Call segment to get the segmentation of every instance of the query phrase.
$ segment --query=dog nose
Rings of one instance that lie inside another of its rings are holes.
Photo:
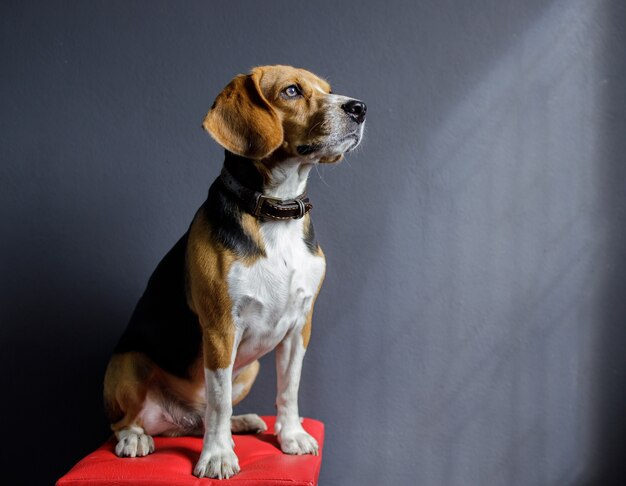
[[[365,118],[367,108],[364,102],[356,100],[351,100],[341,106],[344,111],[359,124],[363,122]]]

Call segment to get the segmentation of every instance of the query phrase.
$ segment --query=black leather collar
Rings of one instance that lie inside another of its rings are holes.
[[[259,192],[242,185],[224,166],[221,172],[220,179],[223,185],[231,194],[235,196],[244,210],[258,218],[277,220],[299,219],[305,216],[313,207],[305,192],[293,199],[283,200],[266,196]]]

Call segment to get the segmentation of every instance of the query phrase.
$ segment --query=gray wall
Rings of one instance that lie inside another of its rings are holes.
[[[626,167],[625,11],[623,2],[580,0],[378,1],[9,2],[0,3],[0,160],[2,425],[6,484],[49,484],[108,435],[99,397],[106,360],[154,266],[185,229],[220,167],[223,152],[200,128],[200,121],[220,89],[235,75],[259,64],[284,63],[305,67],[328,78],[336,91],[366,100],[369,110],[365,143],[343,164],[313,172],[310,188],[318,232],[328,258],[328,274],[318,305],[301,391],[301,413],[325,421],[327,433],[322,479],[323,485],[546,485],[617,484],[624,478],[626,343]],[[267,358],[257,387],[239,410],[273,413],[273,359]]]

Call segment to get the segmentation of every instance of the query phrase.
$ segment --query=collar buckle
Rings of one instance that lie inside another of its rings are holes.
[[[298,210],[299,208],[298,214],[293,216],[293,219],[299,219],[304,217],[306,213],[306,207],[304,203],[300,198],[296,198],[295,201],[298,205]]]
[[[278,204],[283,203],[281,199],[269,197],[264,195],[260,193],[256,193],[255,197],[255,201],[254,208],[252,214],[256,217],[263,217],[262,211],[264,203],[267,201],[273,202]]]

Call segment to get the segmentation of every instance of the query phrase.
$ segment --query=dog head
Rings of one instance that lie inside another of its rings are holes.
[[[249,75],[238,75],[219,94],[204,121],[203,126],[218,143],[228,150],[238,155],[257,160],[267,159],[276,154],[283,158],[298,158],[312,162],[336,162],[360,143],[363,133],[367,105],[362,102],[348,97],[333,94],[328,83],[306,70],[285,66],[264,66],[254,68]]]

